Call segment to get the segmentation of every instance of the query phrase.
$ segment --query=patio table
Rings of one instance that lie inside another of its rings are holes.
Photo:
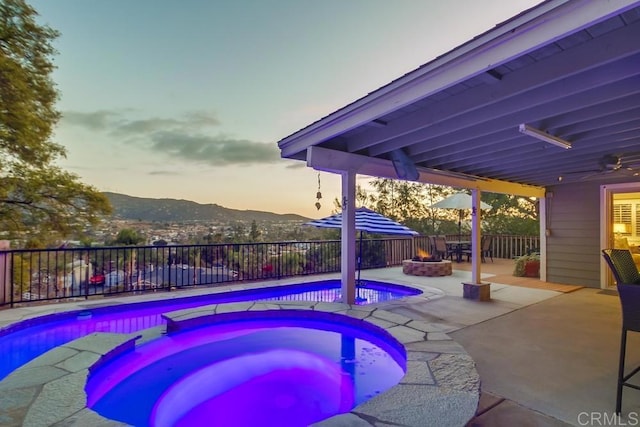
[[[447,240],[447,245],[449,249],[454,251],[456,255],[456,260],[458,263],[462,261],[462,249],[471,249],[471,241],[465,240]]]

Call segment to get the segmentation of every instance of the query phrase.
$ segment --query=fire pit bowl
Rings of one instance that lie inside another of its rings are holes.
[[[411,261],[418,262],[441,262],[442,260],[440,257],[433,255],[429,256],[414,256],[411,260]]]
[[[414,257],[413,259],[407,260],[403,260],[402,264],[403,266],[403,273],[408,275],[421,276],[447,276],[452,274],[452,264],[450,260],[434,259],[431,257],[427,257],[428,260],[424,261],[425,257]],[[421,260],[415,260],[419,258]]]

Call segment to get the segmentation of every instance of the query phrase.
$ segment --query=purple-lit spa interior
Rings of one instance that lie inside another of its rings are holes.
[[[357,405],[389,389],[400,381],[406,370],[406,356],[403,346],[382,329],[372,324],[334,313],[294,310],[274,310],[206,316],[168,325],[169,334],[133,348],[94,367],[87,383],[87,406],[107,418],[136,426],[188,426],[221,425],[246,426],[269,425],[304,426],[350,410]]]
[[[128,334],[164,324],[162,314],[212,304],[245,301],[275,300],[280,301],[290,300],[335,302],[340,300],[340,280],[325,280],[300,284],[278,286],[265,288],[233,291],[189,297],[178,297],[146,302],[126,303],[115,300],[107,306],[100,302],[86,301],[86,309],[42,316],[16,323],[0,329],[0,381],[19,367],[50,350],[71,341],[95,332],[104,332]],[[357,304],[371,304],[419,294],[419,290],[404,286],[382,282],[368,280],[357,289]]]

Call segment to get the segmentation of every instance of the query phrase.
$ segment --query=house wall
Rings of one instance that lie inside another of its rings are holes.
[[[547,280],[551,282],[579,285],[596,288],[600,288],[600,277],[601,259],[599,234],[600,230],[600,182],[580,182],[549,187],[546,191],[553,193],[552,197],[547,196],[547,229],[551,231],[547,238],[546,252],[547,256]]]
[[[547,228],[551,231],[546,243],[547,257],[547,280],[551,282],[580,285],[589,287],[600,288],[600,268],[607,268],[602,261],[602,257],[600,249],[600,187],[605,182],[586,181],[547,187],[547,193],[552,192],[554,197],[547,197]],[[629,183],[629,178],[608,179],[606,184]],[[636,178],[633,182],[638,184],[637,192],[640,187],[640,182]]]

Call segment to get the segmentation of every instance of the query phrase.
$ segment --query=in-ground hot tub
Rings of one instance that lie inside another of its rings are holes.
[[[396,385],[404,375],[406,367],[406,354],[401,344],[381,328],[340,314],[291,310],[273,310],[197,317],[168,324],[168,335],[124,353],[93,369],[87,384],[88,406],[105,417],[132,425],[161,427],[221,425],[247,426],[264,425],[305,426],[338,414],[347,413],[355,406]]]
[[[452,262],[449,260],[429,261],[415,260],[411,259],[409,260],[403,260],[402,264],[403,266],[403,273],[405,274],[419,276],[447,276],[452,274]]]

